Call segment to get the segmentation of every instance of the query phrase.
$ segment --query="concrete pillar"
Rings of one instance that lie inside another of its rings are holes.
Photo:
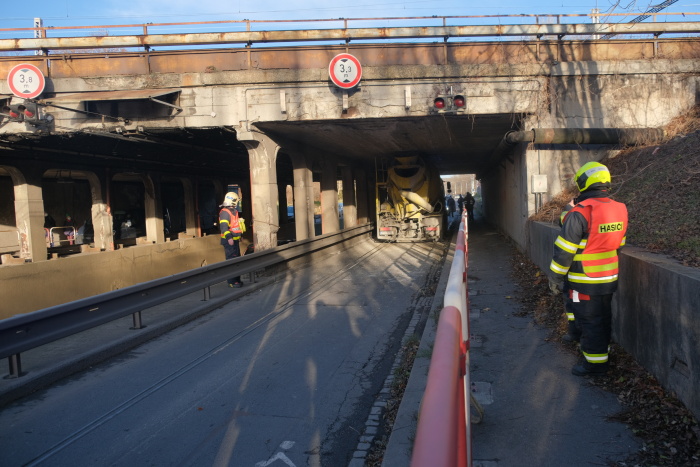
[[[33,262],[47,261],[47,248],[44,227],[44,205],[42,191],[42,178],[43,170],[39,170],[28,167],[16,168],[6,167],[14,183],[15,213],[17,230],[19,231],[20,257]]]
[[[144,204],[145,212],[146,234],[147,241],[151,243],[161,243],[165,242],[164,231],[163,213],[162,200],[160,190],[160,185],[159,181],[155,181],[149,176],[143,176],[142,178],[145,188],[145,195]]]
[[[374,196],[369,197],[367,174],[365,169],[356,168],[353,172],[356,183],[357,220],[359,226],[369,222],[370,204],[369,206],[370,199],[373,204],[374,202]]]
[[[322,233],[324,234],[340,230],[338,211],[337,174],[337,162],[332,158],[329,157],[322,161],[321,186],[322,229]]]
[[[113,219],[107,204],[105,195],[108,184],[106,174],[98,175],[87,171],[86,176],[90,186],[92,203],[91,208],[91,216],[94,234],[94,243],[96,249],[114,251],[113,224]]]
[[[357,225],[357,206],[356,201],[355,186],[352,168],[345,165],[342,169],[343,193],[343,210],[344,228],[353,227]]]
[[[253,237],[255,252],[277,247],[277,233],[279,229],[279,211],[277,207],[278,197],[276,166],[276,158],[280,147],[271,139],[262,133],[247,131],[238,131],[238,140],[247,148],[250,162],[250,175]]]
[[[278,181],[277,188],[277,196],[278,218],[287,220],[286,185]]]
[[[294,186],[294,204],[295,218],[296,240],[298,241],[315,237],[314,222],[314,217],[313,174],[311,168],[311,164],[306,157],[299,155],[292,155],[291,158],[293,166]]]
[[[189,236],[201,236],[201,230],[198,225],[196,211],[197,213],[196,202],[196,197],[194,187],[192,180],[185,178],[180,178],[183,185],[184,197],[185,221],[185,233]]]

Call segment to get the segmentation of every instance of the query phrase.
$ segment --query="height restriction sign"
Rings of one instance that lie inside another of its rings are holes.
[[[10,89],[15,96],[29,99],[37,97],[44,91],[45,81],[43,74],[36,66],[29,64],[20,64],[12,68],[8,75],[8,82]]]
[[[351,54],[343,53],[334,57],[331,61],[329,67],[329,74],[332,81],[335,85],[343,89],[349,89],[355,87],[360,81],[362,73],[362,69],[359,60]]]

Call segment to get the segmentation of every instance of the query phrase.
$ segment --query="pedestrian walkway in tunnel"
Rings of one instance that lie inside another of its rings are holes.
[[[626,425],[608,420],[611,415],[621,411],[621,406],[614,395],[592,385],[588,379],[571,375],[571,367],[578,361],[576,356],[556,342],[547,341],[550,330],[534,323],[530,313],[528,317],[516,299],[519,286],[511,274],[516,249],[506,238],[477,218],[470,226],[468,245],[469,258],[468,285],[471,308],[470,331],[471,335],[470,378],[473,395],[483,410],[481,421],[472,418],[472,458],[474,467],[526,467],[608,465],[608,461],[621,461],[637,451],[641,444]],[[431,351],[434,345],[437,321],[431,318],[425,328],[411,375],[383,461],[382,467],[395,467],[409,465],[421,402],[426,383]],[[454,242],[447,258],[431,313],[431,317],[439,313],[445,280],[454,251]],[[472,417],[477,414],[472,406]]]

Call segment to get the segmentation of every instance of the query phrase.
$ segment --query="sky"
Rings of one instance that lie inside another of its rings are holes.
[[[71,0],[4,0],[0,14],[0,29],[11,28],[32,27],[34,17],[42,17],[45,26],[62,26],[132,24],[174,22],[192,22],[247,19],[258,20],[390,17],[528,14],[589,14],[595,7],[603,12],[626,13],[630,16],[614,18],[616,22],[628,22],[652,6],[659,4],[664,0],[491,0],[350,0],[340,1],[318,0]],[[663,12],[700,12],[700,0],[679,0]],[[21,37],[1,30],[0,38]],[[489,20],[485,23],[497,24],[498,20]],[[691,21],[700,21],[700,17],[691,17]]]

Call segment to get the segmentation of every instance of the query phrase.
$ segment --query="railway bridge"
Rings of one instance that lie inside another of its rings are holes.
[[[375,167],[380,159],[404,153],[422,154],[445,175],[473,173],[480,181],[486,217],[522,245],[526,242],[522,223],[539,205],[561,190],[581,163],[603,157],[623,145],[660,138],[659,127],[698,102],[698,22],[671,22],[627,25],[583,23],[523,24],[480,26],[452,18],[421,18],[422,26],[356,28],[346,19],[338,29],[321,22],[300,29],[256,31],[257,22],[213,22],[216,32],[179,34],[172,25],[127,25],[80,37],[82,29],[58,28],[13,31],[15,38],[0,41],[0,74],[7,77],[18,65],[33,66],[44,81],[41,93],[25,100],[8,79],[0,83],[0,138],[1,230],[3,264],[21,263],[22,268],[0,268],[0,273],[16,279],[15,296],[30,296],[21,269],[39,268],[56,282],[50,289],[67,291],[58,300],[66,301],[159,276],[150,252],[140,274],[94,275],[95,266],[90,277],[79,277],[79,287],[61,281],[60,269],[40,264],[57,257],[43,227],[45,214],[54,212],[59,227],[66,212],[95,233],[82,253],[109,252],[136,243],[172,257],[170,272],[218,261],[199,249],[192,258],[161,249],[169,239],[197,246],[214,222],[217,204],[229,186],[238,185],[244,195],[244,214],[252,223],[251,243],[260,251],[290,239],[301,240],[340,229],[337,188],[342,185],[343,227],[373,220]],[[334,83],[332,60],[347,53],[357,62],[356,83]],[[142,228],[129,242],[119,238],[119,224],[130,217],[135,204]],[[20,312],[55,304],[42,299],[9,307]],[[121,252],[131,265],[139,262],[132,252]],[[293,219],[285,207],[293,203]]]

